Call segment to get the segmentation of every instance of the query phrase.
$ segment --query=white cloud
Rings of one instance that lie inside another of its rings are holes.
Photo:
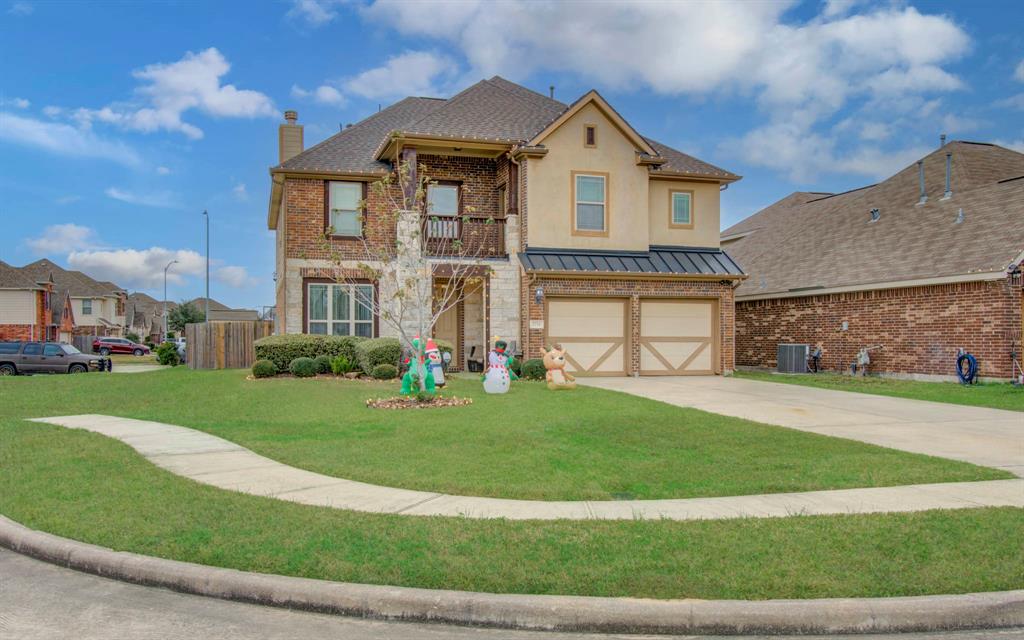
[[[1024,93],[1020,93],[1008,98],[1000,100],[994,103],[998,107],[1010,108],[1024,110]]]
[[[293,7],[287,12],[288,17],[301,20],[313,27],[319,27],[332,21],[338,15],[334,8],[341,3],[337,0],[293,0]]]
[[[293,85],[290,92],[292,97],[299,99],[307,99],[311,98],[321,104],[336,106],[343,106],[347,101],[340,91],[334,87],[324,84],[311,91],[306,90],[298,85]]]
[[[140,194],[132,192],[115,187],[109,187],[104,192],[109,198],[131,204],[151,207],[170,208],[175,208],[179,206],[175,195],[169,192],[156,192]]]
[[[1016,68],[1014,75],[1015,79],[1021,82],[1024,82],[1024,60],[1023,58]]]
[[[860,3],[860,0],[826,0],[822,11],[822,15],[827,18],[839,16],[846,14],[855,6]]]
[[[125,165],[132,166],[140,164],[140,158],[135,151],[120,141],[105,139],[89,131],[79,129],[68,124],[42,121],[5,112],[0,112],[0,139],[20,145],[38,148],[58,155],[107,159]]]
[[[245,268],[240,266],[225,266],[215,270],[213,277],[216,280],[232,287],[239,288],[252,286],[258,283],[257,279],[250,276]]]
[[[171,171],[168,167],[164,166],[160,166],[156,168],[156,173],[159,175],[168,175],[172,172]]]
[[[248,201],[248,195],[245,183],[239,183],[234,186],[232,190],[233,195],[237,200],[242,201]]]
[[[69,195],[58,197],[55,201],[56,204],[63,205],[71,204],[79,201],[83,198],[78,195]]]
[[[953,114],[946,114],[942,119],[942,131],[950,135],[952,135],[974,131],[980,128],[984,123],[976,119],[964,116]]]
[[[256,117],[273,115],[274,109],[271,99],[258,91],[239,89],[231,84],[221,84],[221,79],[230,69],[230,64],[217,49],[212,47],[198,53],[188,52],[180,61],[164,64],[152,64],[133,72],[133,76],[145,83],[135,90],[142,102],[129,104],[112,104],[99,109],[79,108],[72,113],[72,117],[83,129],[96,121],[115,125],[131,130],[146,132],[162,130],[181,132],[191,139],[203,138],[203,131],[196,126],[182,120],[182,115],[193,108],[214,117]]]
[[[199,276],[205,273],[205,258],[195,251],[189,250],[170,250],[159,246],[141,250],[129,249],[86,251],[72,251],[68,256],[68,263],[74,269],[85,271],[93,278],[112,281],[123,287],[134,289],[161,287],[163,283],[164,267],[173,260],[179,261],[168,269],[167,279],[169,283],[180,284],[184,282],[184,276]]]
[[[42,255],[62,254],[77,250],[88,249],[95,246],[98,236],[93,228],[70,223],[47,226],[39,237],[27,239],[25,243],[34,254]]]
[[[34,11],[34,6],[28,2],[22,1],[13,2],[7,13],[13,15],[26,16],[31,15]]]
[[[59,116],[64,113],[64,109],[60,107],[52,105],[48,105],[42,109],[44,115],[51,118],[55,118]]]
[[[993,140],[993,143],[1019,152],[1024,153],[1024,138],[1015,140],[1001,139]]]
[[[0,99],[0,107],[7,107],[7,106],[19,109],[27,109],[31,104],[29,100],[18,97],[14,97],[12,98]]]
[[[349,92],[371,99],[380,99],[411,95],[434,95],[445,92],[455,79],[458,72],[457,64],[447,56],[426,51],[407,51],[399,55],[388,58],[384,65],[363,72],[345,81],[344,88]]]

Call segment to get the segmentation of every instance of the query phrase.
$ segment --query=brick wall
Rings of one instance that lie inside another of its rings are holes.
[[[0,341],[17,341],[40,340],[42,337],[37,326],[30,324],[0,324]]]
[[[739,366],[775,368],[777,343],[823,344],[823,367],[829,370],[847,371],[859,348],[882,344],[884,349],[872,352],[871,371],[893,374],[955,375],[955,355],[961,346],[977,356],[981,376],[1007,378],[1010,374],[1012,340],[1021,340],[1021,284],[1008,279],[999,281],[963,283],[759,301],[737,301],[736,306],[736,359]],[[848,330],[841,331],[843,321],[848,322]]]
[[[640,311],[640,298],[658,297],[679,298],[717,298],[719,302],[719,312],[720,368],[723,373],[729,373],[735,369],[734,325],[735,321],[733,290],[731,283],[726,284],[716,281],[625,280],[554,278],[538,278],[531,282],[529,275],[523,275],[521,305],[526,338],[524,352],[526,358],[539,357],[544,338],[544,329],[529,329],[529,320],[544,320],[544,304],[537,304],[534,299],[534,291],[539,287],[543,288],[545,297],[564,295],[589,296],[614,296],[630,298],[631,332],[630,372],[638,371],[640,367],[639,315]]]

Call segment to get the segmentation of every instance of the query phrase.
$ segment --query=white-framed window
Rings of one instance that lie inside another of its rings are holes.
[[[606,219],[607,177],[602,175],[577,173],[574,180],[575,204],[574,221],[576,231],[595,232],[605,232],[607,228]]]
[[[440,183],[428,185],[427,196],[427,203],[429,222],[428,228],[429,238],[458,238],[459,194],[459,185],[453,184]]]
[[[373,337],[373,316],[374,286],[359,284],[307,283],[307,321],[308,333],[324,335],[349,335],[365,337]]]
[[[92,315],[93,311],[92,306],[92,299],[83,299],[82,304],[82,309],[83,315]]]
[[[672,191],[670,194],[671,217],[670,221],[672,226],[678,226],[689,227],[693,225],[693,212],[692,208],[693,200],[693,196],[692,192],[686,191]]]
[[[329,192],[328,223],[332,230],[333,235],[346,236],[360,236],[362,232],[362,217],[360,209],[360,203],[363,198],[363,183],[357,182],[329,182]]]

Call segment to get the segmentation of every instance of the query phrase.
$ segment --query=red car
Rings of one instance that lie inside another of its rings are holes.
[[[93,341],[93,351],[105,356],[114,353],[121,353],[132,354],[136,356],[149,355],[150,349],[144,345],[133,342],[124,338],[110,337],[99,337]]]

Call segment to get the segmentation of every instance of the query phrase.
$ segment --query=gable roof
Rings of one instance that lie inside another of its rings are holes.
[[[525,146],[539,146],[552,133],[586,106],[592,104],[600,111],[635,145],[643,152],[651,156],[658,156],[657,151],[652,147],[647,139],[641,136],[596,90],[592,90],[582,96],[555,118],[534,134]]]
[[[954,141],[923,158],[927,201],[919,206],[919,176],[916,162],[878,184],[837,194],[796,192],[723,231],[723,246],[751,277],[737,289],[737,298],[812,296],[817,291],[870,289],[926,280],[964,280],[1000,277],[1024,256],[1024,155],[992,144]],[[952,154],[952,196],[944,200],[946,153]],[[871,222],[871,209],[879,209],[879,220]]]
[[[645,154],[666,161],[658,168],[651,168],[652,175],[684,175],[724,181],[738,180],[739,176],[639,135],[596,91],[588,92],[570,106],[495,75],[470,86],[449,99],[408,97],[314,145],[274,168],[272,172],[312,172],[363,175],[384,175],[391,165],[380,157],[394,135],[447,139],[484,141],[513,145],[524,145],[584,105],[596,102],[615,120],[620,120],[624,131]]]

